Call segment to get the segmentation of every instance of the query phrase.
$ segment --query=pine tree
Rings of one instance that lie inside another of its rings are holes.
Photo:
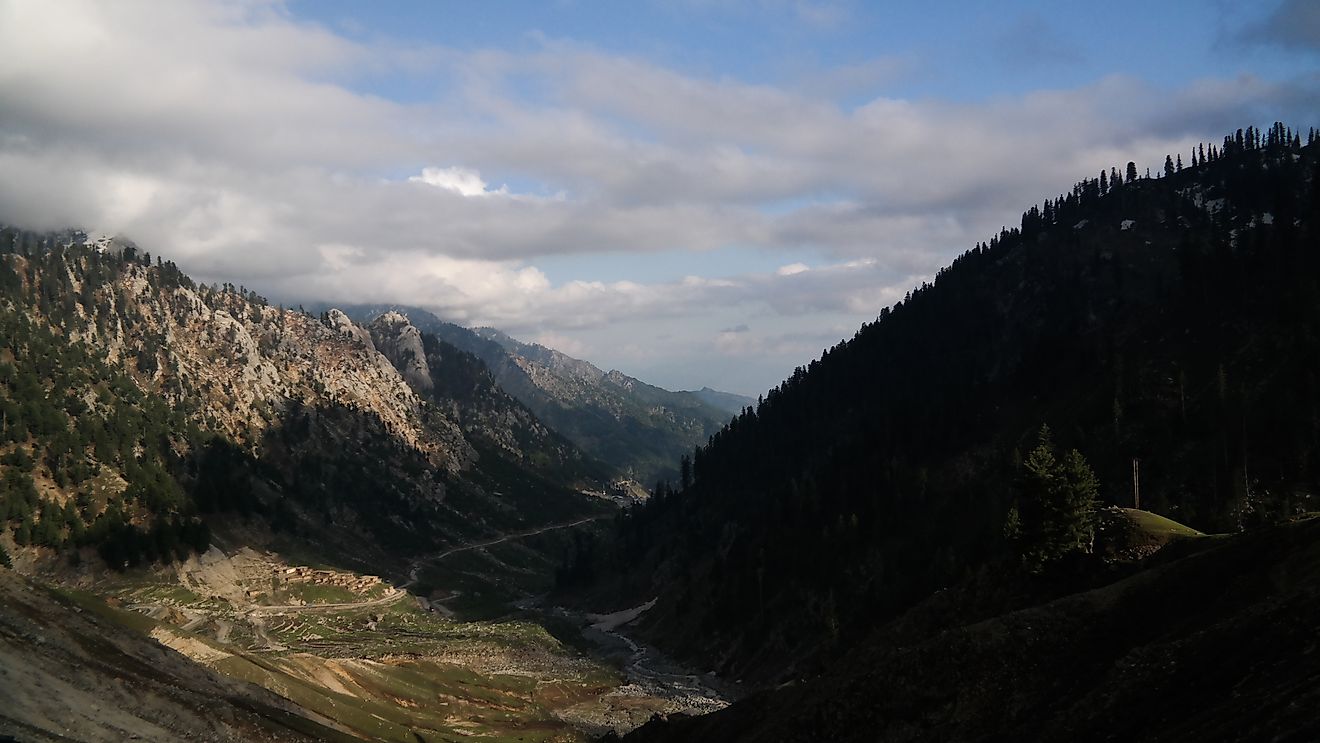
[[[29,514],[28,516],[24,516],[17,528],[15,529],[14,538],[16,543],[20,546],[25,546],[30,544],[32,540],[33,524],[32,518]]]
[[[1090,551],[1094,536],[1096,500],[1099,486],[1093,471],[1082,455],[1074,448],[1060,459],[1057,455],[1048,426],[1042,426],[1038,435],[1038,444],[1023,461],[1018,485],[1019,495],[1017,505],[1009,512],[1004,532],[1017,546],[1024,565],[1032,572],[1039,572],[1045,565],[1070,553]]]

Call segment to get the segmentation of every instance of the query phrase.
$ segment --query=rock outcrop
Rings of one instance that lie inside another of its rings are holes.
[[[398,312],[387,312],[369,324],[370,339],[376,343],[375,347],[388,358],[404,377],[414,390],[423,393],[431,391],[434,386],[423,345],[420,331],[410,323],[407,317]]]

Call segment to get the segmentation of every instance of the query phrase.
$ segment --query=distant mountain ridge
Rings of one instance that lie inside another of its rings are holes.
[[[734,415],[741,413],[743,409],[756,404],[757,400],[752,397],[713,389],[709,387],[704,387],[699,390],[689,392],[708,404]]]
[[[494,448],[499,455],[516,461],[526,467],[580,487],[600,488],[608,478],[607,467],[586,456],[569,441],[549,428],[521,403],[511,397],[495,383],[484,363],[474,355],[420,330],[402,312],[390,311],[378,316],[365,326],[374,346],[393,362],[417,393],[447,412],[479,447]]]
[[[593,457],[649,486],[657,479],[674,480],[678,475],[677,459],[708,440],[737,409],[730,406],[747,398],[710,390],[695,392],[672,392],[638,380],[616,370],[605,372],[591,363],[537,344],[522,342],[494,328],[467,328],[445,321],[420,308],[401,305],[344,305],[344,310],[364,324],[385,313],[395,310],[406,315],[419,329],[484,361],[498,385],[553,429]]]

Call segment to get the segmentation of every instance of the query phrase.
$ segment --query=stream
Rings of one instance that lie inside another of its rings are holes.
[[[611,731],[622,735],[643,724],[656,714],[666,715],[678,713],[696,715],[717,711],[729,705],[739,695],[736,687],[723,683],[712,674],[697,673],[670,659],[657,649],[625,634],[622,629],[655,604],[654,600],[635,608],[607,615],[586,614],[559,606],[543,607],[538,597],[517,602],[517,606],[525,611],[574,623],[594,649],[593,655],[618,667],[624,677],[624,683],[591,701],[567,709],[561,719],[596,735]]]
[[[546,606],[544,595],[525,597],[510,604],[534,621],[538,618],[575,627],[585,642],[587,654],[618,670],[624,682],[599,695],[554,712],[559,719],[591,735],[602,735],[611,731],[621,735],[643,725],[655,715],[687,714],[700,715],[724,708],[741,695],[738,687],[723,682],[712,674],[698,673],[672,660],[655,648],[628,636],[626,627],[655,605],[655,599],[634,608],[605,615],[591,614],[559,606]],[[505,542],[551,531],[576,527],[602,517],[597,516],[566,523],[555,524],[456,547],[416,560],[408,567],[408,581],[400,586],[406,589],[417,584],[424,569],[460,552],[479,550]],[[426,607],[453,616],[439,599]]]

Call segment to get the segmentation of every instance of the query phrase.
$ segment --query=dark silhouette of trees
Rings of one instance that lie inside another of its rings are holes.
[[[725,670],[745,668],[771,647],[779,658],[810,653],[810,645],[831,634],[823,607],[829,605],[844,639],[950,582],[1018,551],[1002,528],[1016,502],[1019,527],[1044,544],[1041,558],[1088,544],[1088,502],[1130,505],[1131,462],[1140,458],[1142,505],[1209,532],[1287,518],[1320,505],[1311,494],[1320,493],[1320,388],[1313,359],[1320,358],[1320,235],[1316,234],[1318,152],[1277,126],[1272,136],[1249,130],[1217,147],[1194,149],[1195,165],[1156,179],[1137,179],[1136,166],[1082,183],[1023,212],[1021,223],[979,243],[854,335],[795,372],[698,449],[692,486],[671,494],[661,486],[651,501],[632,510],[608,542],[593,550],[598,584],[627,586],[634,595],[666,596],[647,617],[692,658],[731,645]],[[1045,471],[1064,484],[1053,520],[1025,513],[1022,467],[1038,447],[1035,432],[1047,421],[1061,452]]]

